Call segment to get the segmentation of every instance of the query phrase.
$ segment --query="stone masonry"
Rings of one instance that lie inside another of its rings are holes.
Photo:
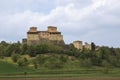
[[[48,29],[45,31],[39,31],[38,32],[37,27],[30,27],[30,29],[27,33],[27,39],[23,39],[24,44],[26,41],[28,45],[37,44],[51,42],[55,44],[60,44],[64,45],[65,44],[63,39],[63,35],[61,35],[61,32],[57,31],[57,27],[53,26],[48,26]]]

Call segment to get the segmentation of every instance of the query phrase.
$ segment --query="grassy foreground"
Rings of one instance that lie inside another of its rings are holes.
[[[95,68],[97,69],[93,68],[89,69],[86,70],[85,68],[73,69],[64,69],[66,68],[62,69],[37,69],[37,70],[27,67],[18,67],[17,65],[8,63],[3,61],[0,61],[0,78],[26,78],[24,77],[29,78],[56,78],[71,77],[119,77],[120,75],[120,69],[117,69],[117,68],[109,70],[109,73],[107,74],[103,73],[102,68]]]
[[[108,73],[106,73],[108,74],[104,73],[104,68],[102,67],[95,67],[89,68],[89,69],[77,66],[78,63],[76,62],[70,62],[69,60],[68,64],[67,62],[64,68],[60,69],[48,69],[44,67],[42,67],[38,69],[33,69],[35,68],[28,66],[30,67],[20,67],[12,62],[9,58],[2,60],[0,60],[0,78],[59,78],[74,77],[119,77],[120,75],[120,69],[118,68],[110,68]],[[9,59],[8,61],[5,60]]]

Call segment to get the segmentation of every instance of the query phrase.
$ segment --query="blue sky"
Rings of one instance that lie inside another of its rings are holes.
[[[82,40],[80,41],[91,43],[89,42],[94,42],[98,45],[104,45],[112,47],[120,47],[120,0],[0,0],[0,41],[5,40],[10,42],[11,41],[21,41],[21,39],[26,37],[26,33],[29,29],[29,27],[34,26],[38,27],[39,30],[46,30],[49,25],[57,26],[59,30],[60,31],[61,31],[64,36],[64,39],[66,43],[70,43],[74,41],[75,40]]]

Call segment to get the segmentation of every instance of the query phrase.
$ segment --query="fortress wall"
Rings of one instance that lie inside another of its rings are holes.
[[[84,46],[86,49],[90,49],[91,51],[91,44],[88,44],[86,41]]]
[[[74,41],[73,44],[75,48],[79,49],[83,49],[83,46],[82,41]]]
[[[39,32],[38,36],[39,34],[39,38],[44,38],[48,39],[50,35],[49,34],[48,32]]]
[[[29,31],[27,33],[27,44],[33,44],[38,43],[36,44],[40,43],[47,42],[60,43],[64,43],[63,37],[64,36],[60,34],[62,33],[57,31],[57,27],[49,26],[47,31],[37,31],[37,28],[35,27],[31,27]],[[60,42],[60,41],[61,41],[62,42]]]
[[[54,35],[50,35],[49,37],[49,40],[59,40],[57,41],[63,40],[63,36],[61,35],[56,35],[58,34]]]
[[[27,36],[27,40],[39,40],[39,38],[38,34],[28,34]]]

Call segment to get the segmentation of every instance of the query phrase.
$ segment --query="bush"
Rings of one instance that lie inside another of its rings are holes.
[[[91,59],[87,58],[89,59],[80,59],[80,66],[83,67],[90,68],[92,66],[92,62]]]
[[[13,53],[11,57],[14,63],[15,62],[16,63],[20,57],[20,55],[18,54]]]
[[[103,68],[104,66],[103,71],[106,75],[107,74],[108,74],[110,66],[111,66],[108,61],[104,60],[103,59],[102,63]]]
[[[63,63],[58,57],[54,56],[52,57],[50,57],[46,63],[45,62],[44,66],[50,69],[56,69],[63,68]]]
[[[18,63],[18,66],[27,66],[28,65],[28,61],[27,58],[20,58],[17,63]]]

